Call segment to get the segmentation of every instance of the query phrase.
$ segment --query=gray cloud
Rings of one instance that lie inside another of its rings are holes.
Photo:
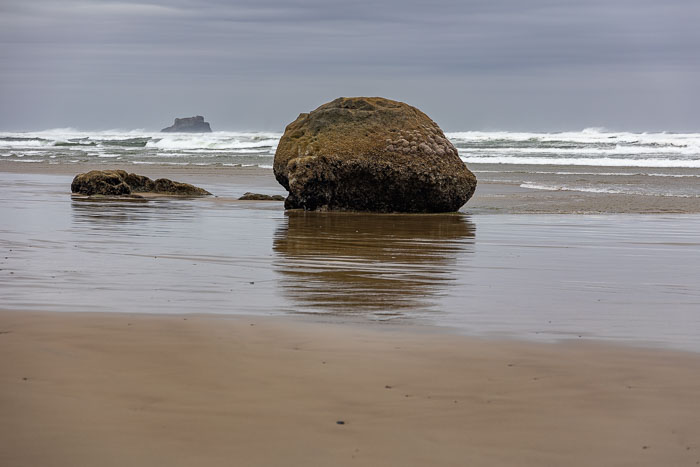
[[[61,126],[88,128],[159,128],[176,115],[205,114],[217,129],[280,129],[294,116],[338,95],[385,95],[420,106],[446,129],[573,129],[590,126],[646,130],[697,130],[700,122],[696,109],[700,103],[700,64],[697,51],[700,45],[700,5],[694,0],[607,0],[572,1],[562,0],[513,0],[341,2],[325,1],[197,1],[181,0],[142,2],[4,0],[0,7],[0,129],[33,129]]]

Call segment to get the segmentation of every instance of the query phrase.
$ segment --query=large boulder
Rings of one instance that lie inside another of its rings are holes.
[[[435,122],[418,109],[404,103],[376,97],[356,97],[352,98],[339,98],[300,116],[287,126],[276,151],[273,168],[276,179],[290,192],[284,204],[287,209],[324,210],[348,210],[390,212],[455,212],[473,196],[477,180],[459,157],[457,151]]]
[[[112,196],[132,195],[139,193],[150,193],[181,196],[197,196],[208,195],[212,194],[201,188],[185,183],[177,182],[167,179],[158,179],[154,181],[147,177],[127,172],[123,170],[95,170],[80,174],[75,177],[70,187],[73,193],[91,196],[97,195]]]
[[[204,121],[204,116],[193,116],[195,117],[175,118],[174,123],[172,126],[162,129],[161,132],[180,132],[195,133],[212,132],[209,123]]]

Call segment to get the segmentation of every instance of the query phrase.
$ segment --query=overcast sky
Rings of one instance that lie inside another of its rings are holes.
[[[700,131],[700,0],[444,0],[420,1],[342,0],[279,0],[219,1],[215,0],[119,1],[0,0],[0,130],[34,130],[58,127],[86,129],[141,128],[157,130],[170,124],[174,116],[204,115],[215,130],[280,130],[298,115],[338,96],[379,95],[407,102],[422,109],[446,130],[574,130],[598,126],[616,130]]]

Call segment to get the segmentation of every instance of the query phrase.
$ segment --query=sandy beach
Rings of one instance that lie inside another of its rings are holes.
[[[0,413],[0,467],[590,467],[700,467],[700,82],[698,70],[700,3],[686,0],[579,2],[534,1],[338,2],[308,1],[88,1],[2,0],[0,7]]]
[[[0,426],[0,465],[22,466],[285,465],[382,465],[386,466],[463,465],[695,465],[700,459],[699,355],[591,343],[543,344],[473,339],[422,329],[341,325],[257,317],[170,316],[10,312],[0,312],[0,403],[3,407]]]
[[[219,195],[212,199],[117,202],[71,199],[67,189],[76,166],[3,163],[0,174],[5,179],[0,210],[4,218],[0,263],[0,407],[0,466],[307,465],[457,466],[468,465],[696,465],[700,460],[700,355],[698,351],[697,285],[696,198],[687,198],[687,206],[659,197],[529,190],[507,183],[483,183],[462,213],[425,216],[285,213],[280,203],[236,201],[244,191],[284,194],[268,169],[250,168],[146,166],[138,173],[196,183]]]

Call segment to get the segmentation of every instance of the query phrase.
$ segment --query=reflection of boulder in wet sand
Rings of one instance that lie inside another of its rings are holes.
[[[91,196],[97,195],[114,196],[132,195],[138,193],[150,193],[180,196],[194,196],[211,195],[206,190],[186,183],[177,182],[167,179],[150,180],[150,178],[121,170],[94,170],[86,173],[78,174],[74,179],[70,187],[73,193]]]
[[[431,306],[431,297],[442,292],[455,277],[454,263],[458,255],[470,251],[476,227],[463,216],[456,214],[416,215],[343,213],[290,211],[287,215],[287,224],[276,232],[273,247],[278,256],[275,267],[284,276],[281,284],[285,292],[301,307],[312,307],[314,312],[345,313],[358,313],[371,312],[377,315],[403,315],[413,308],[420,312]]]
[[[339,98],[300,116],[287,126],[277,148],[273,167],[276,179],[290,192],[284,206],[289,209],[322,210],[347,210],[389,212],[454,212],[470,199],[478,182],[460,158],[455,148],[435,122],[418,109],[404,103],[376,97],[356,97],[352,98]]]

